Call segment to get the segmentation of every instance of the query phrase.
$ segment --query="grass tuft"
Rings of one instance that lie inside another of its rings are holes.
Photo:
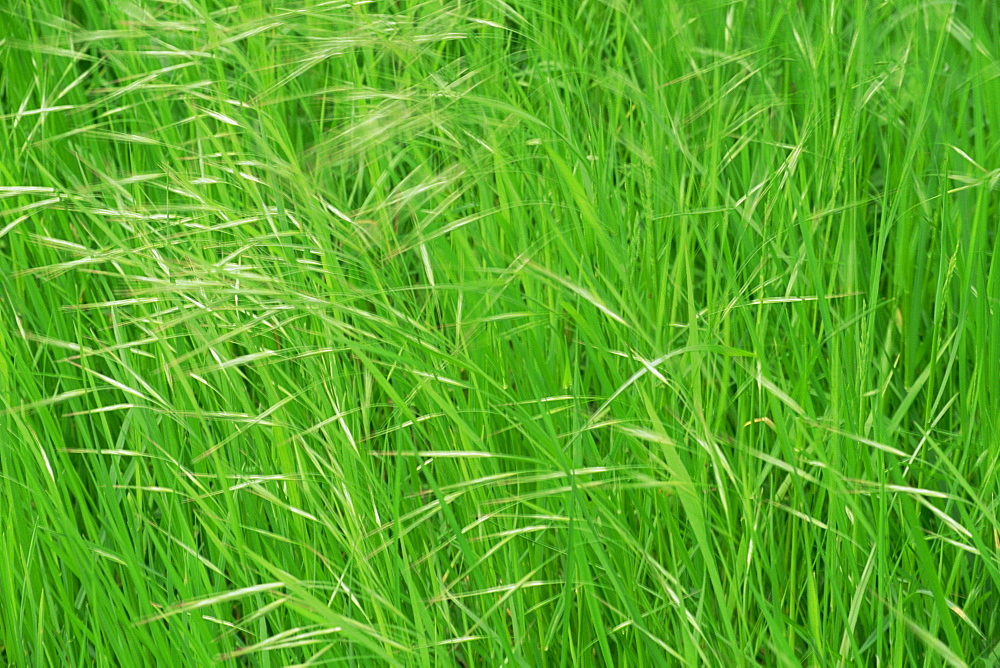
[[[228,4],[213,0],[8,0],[0,10],[0,620],[0,665],[446,666],[543,665],[990,666],[1000,663],[1000,431],[1000,260],[997,255],[1000,15],[990,2],[570,2],[511,0],[257,0]]]

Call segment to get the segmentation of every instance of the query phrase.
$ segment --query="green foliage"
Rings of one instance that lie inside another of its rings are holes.
[[[498,666],[1000,665],[1000,260],[995,253],[1000,173],[1000,16],[992,2],[959,1],[407,0],[6,0],[0,13],[0,662],[13,666],[300,665]]]

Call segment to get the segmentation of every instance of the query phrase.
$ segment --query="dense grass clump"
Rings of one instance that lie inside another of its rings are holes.
[[[1000,666],[1000,256],[996,255],[1000,155],[1000,11],[985,1],[591,0],[4,0],[0,19],[0,666],[300,665],[493,666]]]

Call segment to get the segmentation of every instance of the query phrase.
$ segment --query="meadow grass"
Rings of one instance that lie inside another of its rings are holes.
[[[678,666],[1000,666],[1000,259],[995,252],[1000,174],[1000,10],[987,0],[702,0],[375,0],[4,0],[0,10],[0,663],[15,666]]]

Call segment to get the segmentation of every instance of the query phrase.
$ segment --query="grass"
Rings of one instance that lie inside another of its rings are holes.
[[[1000,666],[1000,257],[995,253],[1000,173],[1000,12],[991,1],[479,0],[335,0],[6,0],[0,12],[0,662],[13,666],[289,665],[516,666]]]

